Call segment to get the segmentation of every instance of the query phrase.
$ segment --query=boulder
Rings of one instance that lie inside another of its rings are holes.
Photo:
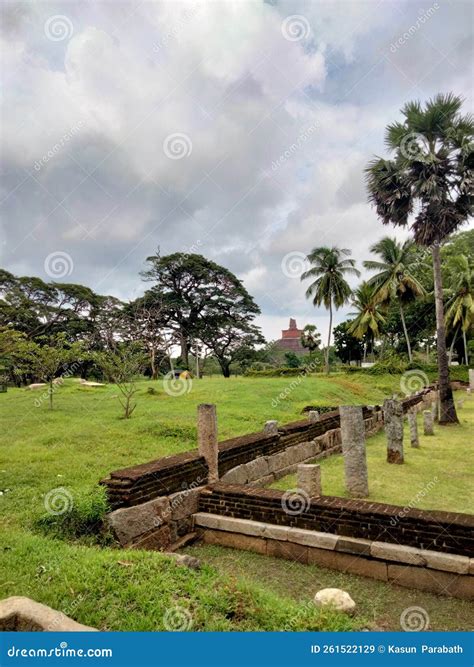
[[[335,588],[326,588],[317,592],[314,598],[314,603],[318,606],[326,607],[327,606],[333,607],[335,610],[349,614],[353,614],[356,608],[356,604],[349,594],[343,590]]]
[[[66,632],[73,632],[96,631],[96,629],[78,623],[61,612],[23,596],[13,596],[0,601],[0,631],[43,631]]]
[[[48,386],[47,385],[46,383],[33,383],[28,386],[28,389],[32,390],[41,389],[44,387]]]
[[[168,497],[160,497],[136,506],[121,508],[111,512],[106,517],[106,522],[121,545],[126,546],[132,544],[136,539],[142,535],[158,528],[166,521],[170,519],[170,506]]]

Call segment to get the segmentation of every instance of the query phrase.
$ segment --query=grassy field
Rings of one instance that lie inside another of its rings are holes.
[[[474,397],[465,398],[462,409],[458,409],[459,425],[448,427],[435,426],[435,436],[423,436],[422,414],[417,415],[420,440],[420,449],[410,447],[408,425],[405,423],[404,458],[406,462],[402,465],[391,465],[386,463],[386,439],[383,431],[367,440],[367,457],[370,499],[384,503],[388,503],[419,508],[474,513],[474,460],[473,455],[474,433]],[[322,486],[325,495],[345,496],[343,458],[341,454],[318,462],[321,466]],[[275,482],[271,487],[284,490],[297,487],[296,475],[290,475]]]
[[[12,595],[26,595],[57,608],[81,622],[103,629],[120,630],[167,630],[184,618],[186,628],[199,630],[358,629],[374,622],[369,603],[355,618],[319,611],[307,604],[311,596],[295,596],[292,590],[265,576],[272,561],[254,562],[247,578],[225,566],[229,558],[209,553],[208,562],[199,573],[177,568],[172,561],[157,553],[119,550],[85,541],[60,540],[37,523],[45,514],[45,498],[51,490],[63,487],[72,499],[74,511],[83,517],[100,515],[105,506],[96,482],[114,469],[193,448],[196,442],[196,407],[201,402],[217,403],[220,439],[260,429],[268,418],[286,422],[300,417],[304,405],[331,405],[343,403],[375,403],[400,386],[397,377],[338,376],[328,377],[253,379],[239,378],[207,378],[194,382],[190,392],[176,398],[165,393],[160,382],[141,381],[137,398],[138,405],[131,420],[122,420],[116,387],[84,388],[71,378],[54,395],[55,410],[51,411],[40,393],[17,388],[0,395],[1,438],[0,451],[0,523],[3,535],[0,547],[0,598]],[[463,602],[439,599],[439,607],[463,619]],[[279,399],[280,392],[288,392],[286,399]],[[314,585],[305,591],[315,593]],[[334,582],[341,575],[333,573]]]

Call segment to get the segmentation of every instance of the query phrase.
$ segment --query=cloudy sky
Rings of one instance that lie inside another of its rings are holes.
[[[386,232],[367,203],[362,170],[373,154],[384,154],[383,136],[386,123],[399,118],[399,108],[410,99],[424,100],[439,92],[453,91],[465,97],[465,110],[472,109],[472,3],[453,0],[430,2],[289,1],[203,0],[196,2],[130,0],[55,2],[10,2],[2,1],[2,97],[1,265],[13,273],[87,284],[97,291],[131,299],[145,288],[138,275],[146,257],[159,247],[162,252],[199,252],[231,269],[241,278],[262,309],[260,323],[267,338],[276,338],[291,315],[302,325],[313,321],[325,333],[326,315],[307,302],[299,278],[303,256],[315,245],[335,244],[351,249],[358,262],[367,257],[368,247]]]

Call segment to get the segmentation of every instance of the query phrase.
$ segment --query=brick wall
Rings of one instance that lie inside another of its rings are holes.
[[[334,534],[392,543],[467,556],[474,557],[474,516],[465,514],[411,509],[365,501],[326,496],[311,499],[311,504],[299,514],[293,516],[284,511],[283,491],[251,488],[246,486],[232,486],[219,483],[212,488],[203,490],[199,498],[199,511],[209,513]]]

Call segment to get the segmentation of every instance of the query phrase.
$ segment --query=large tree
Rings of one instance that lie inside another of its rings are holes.
[[[345,277],[349,275],[359,276],[360,272],[355,267],[355,260],[346,258],[352,253],[347,249],[343,249],[335,247],[316,247],[309,254],[307,258],[312,267],[302,274],[301,280],[311,279],[312,281],[306,291],[306,297],[311,298],[315,306],[324,305],[329,311],[329,325],[327,345],[325,352],[325,371],[329,374],[329,351],[331,342],[333,310],[342,307],[350,298],[352,291]]]
[[[227,269],[197,254],[175,253],[167,256],[155,255],[147,259],[149,267],[143,274],[144,279],[155,283],[150,293],[162,306],[168,315],[170,325],[175,329],[181,349],[181,356],[184,366],[189,367],[189,355],[191,342],[198,339],[213,349],[219,347],[222,359],[224,359],[223,346],[228,350],[231,343],[224,343],[224,337],[235,339],[231,331],[239,328],[245,335],[248,323],[254,317],[259,314],[260,310],[239,279]],[[211,333],[215,327],[215,336]]]
[[[412,351],[404,313],[404,306],[425,293],[423,287],[416,277],[414,272],[418,262],[414,249],[416,245],[411,241],[400,242],[395,238],[385,237],[370,247],[370,251],[380,257],[380,261],[370,260],[364,261],[364,267],[378,272],[367,283],[374,288],[374,295],[375,301],[383,305],[387,305],[394,301],[398,302],[401,321],[406,342],[409,359],[412,362]]]
[[[458,422],[449,376],[443,296],[440,247],[447,238],[472,216],[472,200],[474,156],[473,147],[474,123],[471,115],[461,115],[462,99],[451,94],[443,95],[439,94],[423,106],[418,102],[409,102],[402,110],[403,122],[394,122],[386,128],[386,145],[393,155],[392,159],[375,158],[367,167],[367,181],[370,200],[375,206],[382,223],[411,228],[415,242],[431,248],[433,268],[436,313],[440,403],[440,424],[454,423]]]
[[[448,263],[449,274],[448,279],[448,290],[449,296],[447,304],[446,321],[447,327],[453,332],[453,347],[458,333],[461,333],[463,339],[464,357],[467,366],[469,362],[467,339],[467,333],[474,325],[474,263],[470,263],[468,258],[464,255],[452,256]]]
[[[380,335],[382,326],[386,322],[376,297],[376,288],[368,283],[364,281],[355,290],[350,304],[356,309],[356,313],[352,314],[354,318],[347,329],[348,333],[354,336],[360,340],[370,342],[373,354],[374,342]],[[364,343],[364,362],[366,359],[366,355],[367,345]]]

